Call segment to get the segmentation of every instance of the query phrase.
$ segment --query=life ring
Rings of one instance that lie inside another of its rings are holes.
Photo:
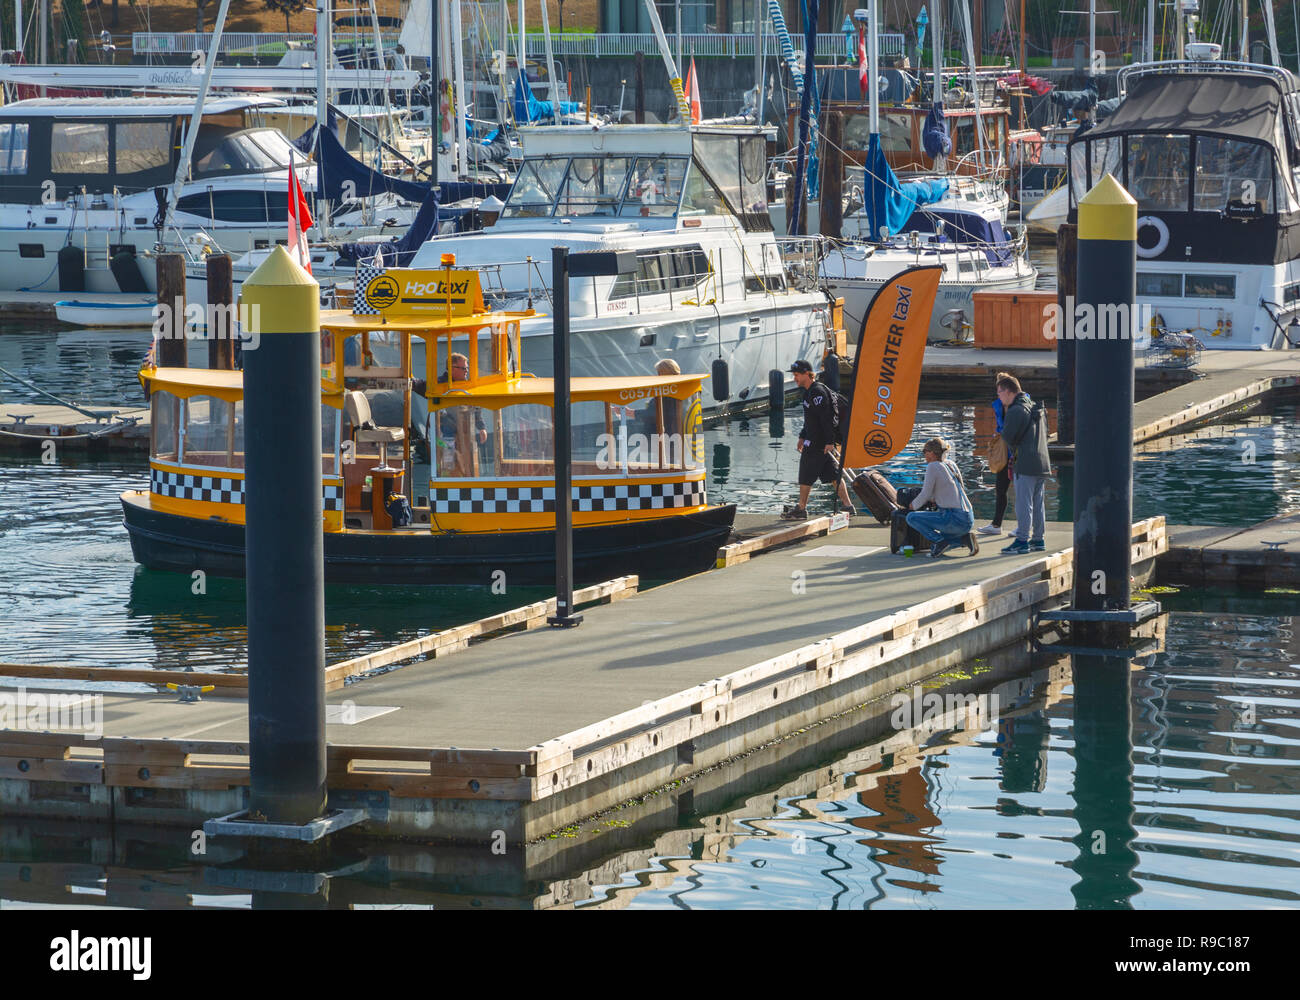
[[[1149,248],[1143,246],[1142,242],[1138,240],[1136,246],[1137,257],[1148,259],[1159,257],[1168,247],[1170,239],[1170,232],[1165,222],[1157,217],[1148,215],[1137,219],[1137,232],[1148,226],[1155,229],[1158,237],[1155,245]]]

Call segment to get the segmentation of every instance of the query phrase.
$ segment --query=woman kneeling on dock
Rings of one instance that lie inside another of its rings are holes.
[[[955,463],[944,458],[949,446],[941,438],[935,438],[923,445],[923,454],[927,463],[922,491],[910,504],[912,511],[906,515],[907,523],[932,543],[930,557],[937,557],[956,541],[965,544],[973,555],[978,553],[978,543],[973,532],[974,522],[973,508],[965,492],[961,474]],[[920,510],[932,499],[939,509],[935,511]]]

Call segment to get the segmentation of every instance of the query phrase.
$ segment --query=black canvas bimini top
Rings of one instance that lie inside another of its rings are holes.
[[[1088,139],[1137,132],[1205,133],[1269,143],[1275,142],[1278,116],[1281,110],[1282,92],[1276,80],[1266,76],[1211,73],[1201,74],[1182,73],[1142,77],[1134,81],[1117,109],[1102,123],[1085,134]]]

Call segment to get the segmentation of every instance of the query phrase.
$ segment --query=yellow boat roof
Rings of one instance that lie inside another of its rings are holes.
[[[571,378],[570,398],[612,398],[621,402],[630,402],[658,395],[680,398],[678,393],[661,391],[674,386],[689,387],[693,392],[708,375],[696,374],[625,377],[593,377]],[[553,378],[521,377],[462,387],[462,383],[450,383],[451,387],[442,391],[430,384],[428,394],[431,400],[454,403],[473,401],[486,404],[495,399],[525,400],[535,398],[553,401],[556,386]]]
[[[346,310],[323,310],[320,315],[320,328],[349,334],[362,332],[391,331],[419,333],[423,332],[434,333],[455,329],[479,328],[542,315],[533,311],[507,312],[487,312],[447,317],[439,310],[420,315],[386,319],[381,315],[356,315]]]

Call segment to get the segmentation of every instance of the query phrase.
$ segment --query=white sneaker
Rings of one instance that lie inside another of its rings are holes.
[[[976,533],[983,535],[1000,535],[1002,532],[1002,527],[990,524],[978,529]]]

